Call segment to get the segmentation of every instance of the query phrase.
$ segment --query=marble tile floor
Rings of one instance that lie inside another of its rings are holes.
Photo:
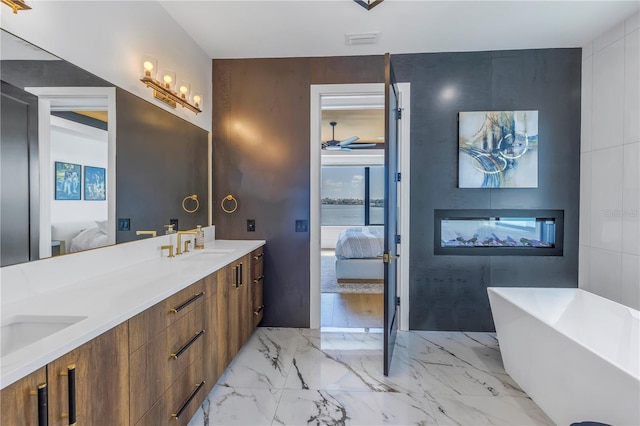
[[[554,424],[504,371],[495,333],[399,331],[390,374],[387,378],[382,373],[383,356],[382,352],[383,336],[379,331],[363,332],[278,328],[258,328],[220,379],[188,426],[229,425],[469,425],[550,425]]]

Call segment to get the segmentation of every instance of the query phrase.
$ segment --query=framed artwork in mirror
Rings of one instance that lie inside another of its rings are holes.
[[[459,188],[538,188],[538,111],[529,111],[482,111],[460,112],[458,117],[459,125]]]
[[[84,166],[84,197],[85,201],[102,201],[106,200],[105,168],[89,166]]]
[[[55,161],[55,174],[54,178],[55,182],[55,200],[81,200],[81,189],[82,185],[81,166],[77,164]]]

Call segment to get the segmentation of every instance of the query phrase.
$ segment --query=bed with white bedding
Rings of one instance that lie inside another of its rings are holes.
[[[384,278],[384,265],[381,257],[384,249],[384,226],[364,226],[348,228],[340,233],[337,240],[335,252],[336,258],[336,276],[338,283],[356,282],[364,282],[369,283],[382,282]]]
[[[52,240],[56,240],[64,242],[66,249],[66,253],[71,253],[105,246],[108,244],[107,225],[107,220],[102,221],[94,221],[68,222],[52,224]]]

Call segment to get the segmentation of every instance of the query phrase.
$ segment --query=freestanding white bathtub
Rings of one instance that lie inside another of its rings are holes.
[[[490,287],[488,293],[505,370],[556,424],[563,425],[584,421],[600,422],[612,425],[640,425],[640,316],[638,311],[585,291],[573,288],[504,288]]]

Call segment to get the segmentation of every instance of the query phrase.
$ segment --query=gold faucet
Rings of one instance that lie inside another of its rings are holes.
[[[196,231],[178,231],[177,234],[177,240],[176,255],[181,255],[182,253],[181,240],[181,236],[184,235],[196,235]]]
[[[136,230],[136,235],[150,235],[151,237],[155,237],[157,236],[157,232],[155,230],[151,231],[138,230],[137,232]]]
[[[165,245],[161,246],[161,251],[167,249],[169,253],[167,257],[170,258],[171,258],[175,257],[173,253],[173,246],[171,245]]]

